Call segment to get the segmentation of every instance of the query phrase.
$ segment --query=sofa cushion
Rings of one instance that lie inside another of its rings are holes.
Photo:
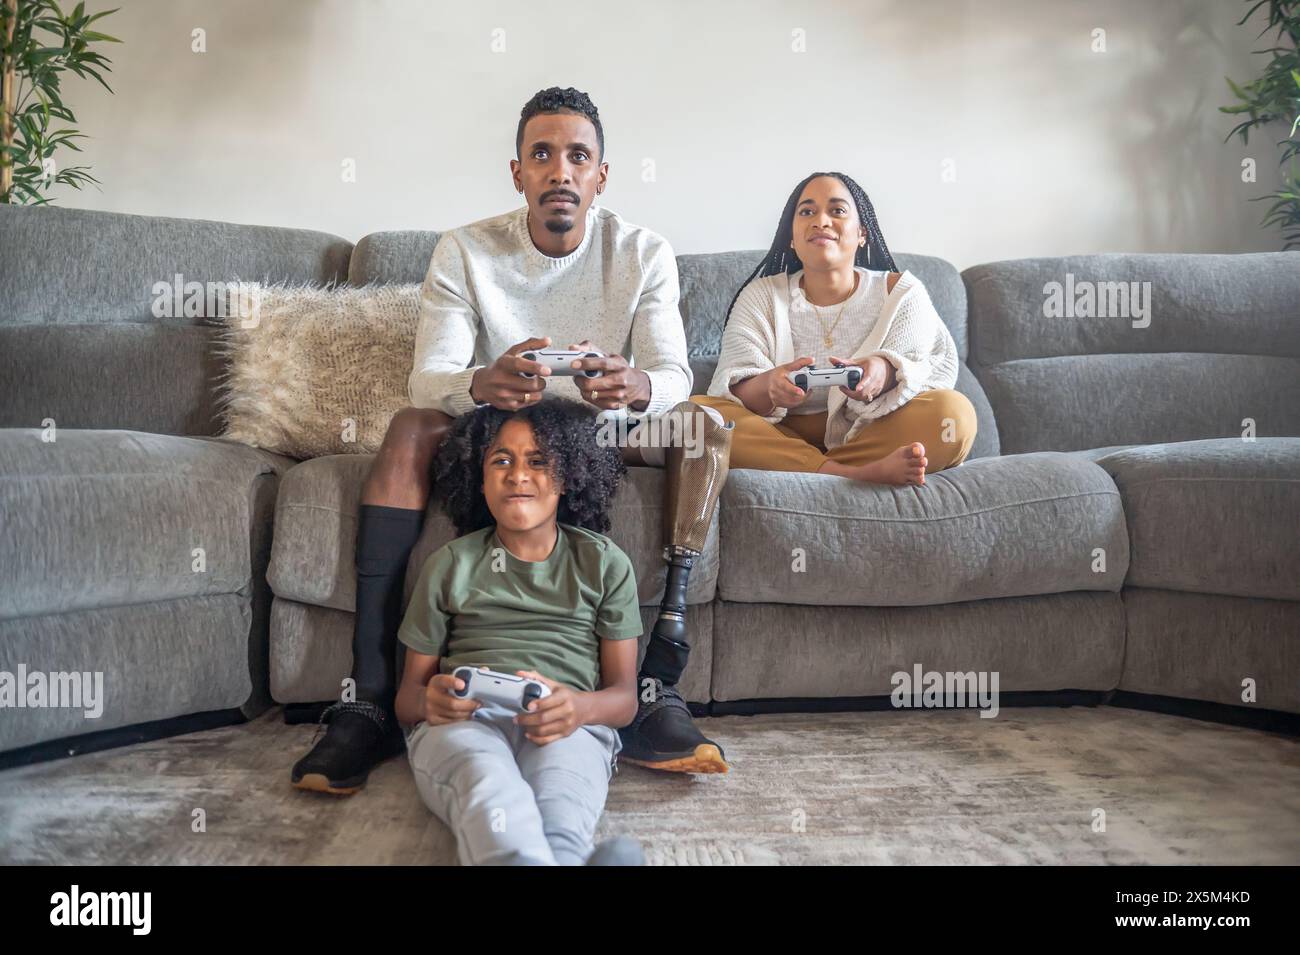
[[[216,317],[208,309],[227,300],[215,292],[218,284],[241,280],[325,285],[345,278],[352,245],[342,238],[316,231],[61,208],[0,205],[0,403],[0,427],[37,427],[49,416],[65,428],[124,429],[173,434],[216,434],[220,428],[213,395],[222,370],[214,347],[216,331],[201,324]],[[67,375],[68,367],[87,368],[87,374]],[[67,267],[51,267],[52,263],[75,263]]]
[[[442,233],[428,230],[399,230],[368,234],[357,242],[349,264],[348,280],[350,285],[423,283],[433,251]]]
[[[29,673],[102,674],[101,714],[88,716],[85,709],[65,706],[6,708],[0,722],[0,752],[48,741],[193,714],[240,708],[258,691],[249,671],[257,668],[265,681],[265,659],[259,664],[249,659],[255,653],[266,656],[265,642],[256,649],[250,647],[249,600],[244,594],[226,593],[153,601],[0,620],[0,670],[14,675],[23,664]],[[69,739],[66,751],[75,753],[79,744]]]
[[[251,585],[251,545],[257,484],[293,463],[278,456],[215,439],[189,438],[133,432],[58,429],[52,442],[43,441],[40,429],[0,429],[0,566],[4,567],[5,586],[0,589],[0,619],[82,610],[187,597],[247,592]],[[202,568],[197,570],[195,548],[202,548]]]
[[[1100,457],[1097,463],[1112,475],[1122,497],[1131,541],[1131,564],[1127,581],[1130,586],[1199,593],[1300,600],[1300,438],[1259,438],[1254,441],[1229,438],[1133,447]]]
[[[1226,255],[1184,254],[1104,254],[1015,260],[977,265],[961,273],[968,292],[972,369],[981,381],[997,418],[1003,453],[1049,450],[1069,451],[1110,445],[1184,441],[1240,435],[1245,417],[1254,419],[1258,435],[1300,435],[1300,322],[1296,321],[1300,290],[1300,251]]]
[[[1273,355],[1300,358],[1300,325],[1295,320],[1300,293],[1300,252],[1244,254],[1116,253],[1010,260],[971,266],[961,274],[969,295],[972,365],[977,369],[1011,361],[1065,356],[1180,352]],[[1142,309],[1136,308],[1131,293],[1136,289]]]
[[[1083,355],[1012,361],[977,372],[996,416],[1002,452],[1009,454],[1038,450],[1072,451],[1119,444],[1150,444],[1239,436],[1246,418],[1253,420],[1257,435],[1300,435],[1300,358],[1182,352],[1154,354]]]
[[[1270,600],[1126,587],[1122,594],[1126,631],[1123,674],[1119,689],[1129,692],[1206,701],[1242,708],[1300,712],[1300,606],[1299,602]],[[1253,691],[1253,699],[1245,692],[1248,685]]]
[[[725,553],[718,591],[726,601],[861,606],[921,606],[979,599],[1084,590],[1119,591],[1128,566],[1128,545],[1119,493],[1103,469],[1079,456],[1045,452],[968,461],[955,468],[927,475],[925,487],[888,488],[821,474],[733,470],[722,496],[721,540]]]
[[[806,607],[717,601],[714,606],[714,700],[888,697],[895,688],[894,673],[912,674],[919,663],[923,671],[999,674],[999,692],[1115,689],[1125,660],[1125,628],[1123,604],[1119,593],[1071,592],[933,606],[862,608],[852,607]]]
[[[176,435],[213,435],[222,431],[216,391],[224,368],[219,353],[219,332],[215,327],[134,323],[96,324],[0,324],[0,428],[32,428],[51,418],[63,429],[114,429]],[[69,368],[93,369],[97,387],[86,387],[86,376],[68,374]]]
[[[302,603],[348,611],[355,610],[355,567],[356,524],[362,486],[373,460],[373,455],[336,455],[313,459],[297,465],[283,479],[277,501],[275,533],[268,578],[275,595]],[[637,571],[639,597],[643,606],[660,602],[666,572],[662,557],[663,471],[654,468],[632,467],[615,497],[610,538],[627,553]],[[436,496],[429,505],[422,533],[411,553],[406,579],[405,601],[427,556],[456,535]],[[718,573],[717,514],[706,548],[691,574],[687,597],[688,605],[711,601]]]

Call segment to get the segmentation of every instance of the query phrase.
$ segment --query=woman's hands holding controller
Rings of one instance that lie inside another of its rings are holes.
[[[863,369],[863,375],[856,389],[850,389],[844,386],[839,386],[841,392],[850,398],[865,402],[870,401],[894,387],[896,383],[896,376],[893,364],[879,354],[864,358],[845,360],[829,355],[829,361],[835,365],[857,365]]]
[[[808,393],[794,384],[788,377],[789,373],[814,364],[812,356],[802,356],[790,362],[778,365],[771,369],[733,384],[730,391],[752,412],[764,416],[772,415],[779,408],[787,409],[797,407],[807,399]]]

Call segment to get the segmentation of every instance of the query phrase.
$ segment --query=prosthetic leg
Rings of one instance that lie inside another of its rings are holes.
[[[726,480],[734,425],[710,410],[685,400],[668,412],[681,420],[693,414],[700,423],[702,452],[691,458],[682,440],[673,441],[665,451],[666,496],[664,510],[665,559],[668,565],[665,591],[638,678],[639,711],[631,724],[620,731],[623,747],[621,758],[628,762],[666,771],[709,773],[728,771],[721,748],[698,731],[676,686],[687,663],[690,647],[685,619],[687,585],[693,564],[702,552],[719,495]]]

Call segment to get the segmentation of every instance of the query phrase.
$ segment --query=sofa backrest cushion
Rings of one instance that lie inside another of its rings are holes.
[[[366,235],[357,242],[350,261],[348,279],[349,284],[359,286],[369,284],[421,284],[426,276],[434,248],[442,232],[436,231],[406,230],[381,232]]]
[[[325,284],[345,281],[352,244],[341,238],[320,232],[51,207],[0,206],[0,427],[37,427],[48,417],[69,428],[117,428],[169,434],[212,435],[220,432],[215,385],[223,370],[215,351],[218,330],[211,324],[209,284],[255,281]]]
[[[1259,436],[1300,435],[1300,252],[1223,255],[1181,254],[1112,254],[1015,260],[973,266],[962,273],[968,294],[972,370],[980,378],[997,418],[1003,453],[1046,450],[1067,451],[1119,445],[1157,443],[1239,436],[1251,423]]]
[[[762,257],[760,250],[677,255],[681,296],[680,308],[687,336],[688,354],[697,393],[706,391],[716,366],[727,305]],[[352,257],[349,284],[423,282],[439,233],[431,231],[400,231],[369,234],[359,241]],[[901,254],[894,256],[897,267],[912,271],[925,285],[936,308],[954,338],[963,362],[967,353],[966,290],[956,269],[945,260],[929,256]],[[979,381],[963,367],[956,387],[970,398],[979,416],[979,432],[970,457],[996,456],[999,452],[997,425]]]

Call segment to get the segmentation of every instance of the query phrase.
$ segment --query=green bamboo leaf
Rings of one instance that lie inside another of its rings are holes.
[[[1247,95],[1232,79],[1225,76],[1225,79],[1231,90],[1237,97],[1244,101],[1249,101],[1249,97]]]
[[[98,13],[97,13],[87,18],[86,23],[87,25],[96,20],[116,12],[122,8],[116,8]]]

